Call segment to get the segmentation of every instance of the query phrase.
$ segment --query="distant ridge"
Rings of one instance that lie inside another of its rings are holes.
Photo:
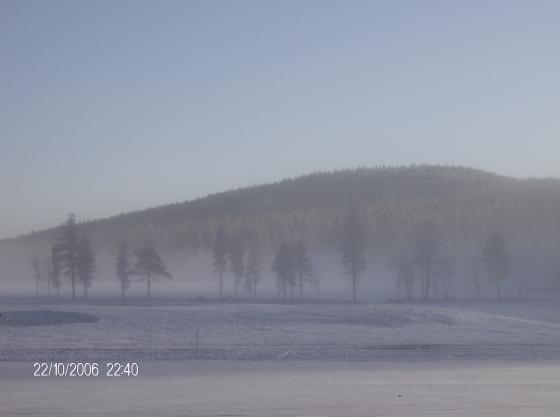
[[[510,186],[523,182],[552,182],[560,187],[560,180],[551,180],[517,179],[463,166],[431,165],[420,164],[400,167],[384,167],[347,169],[313,173],[272,183],[251,186],[210,194],[205,197],[128,212],[105,218],[82,222],[81,228],[130,227],[148,223],[155,225],[169,225],[187,220],[200,221],[227,216],[249,216],[274,211],[317,208],[340,208],[353,204],[360,205],[382,200],[404,201],[409,200],[447,198],[498,186]],[[57,225],[50,228],[3,240],[25,239],[50,236],[58,229]]]

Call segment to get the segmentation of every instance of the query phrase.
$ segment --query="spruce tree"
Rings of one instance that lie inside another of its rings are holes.
[[[415,262],[420,276],[421,284],[421,294],[423,299],[428,300],[433,286],[434,282],[442,272],[443,260],[441,253],[442,238],[438,228],[434,220],[431,219],[426,221],[419,231],[414,246],[414,252]]]
[[[293,247],[289,242],[283,242],[280,246],[275,255],[271,268],[277,277],[277,285],[278,295],[282,295],[283,299],[287,300],[287,291],[288,287],[292,289],[295,284],[295,263]]]
[[[295,272],[297,276],[299,289],[299,296],[300,302],[303,298],[303,289],[304,281],[311,281],[313,277],[313,266],[310,258],[308,254],[308,249],[304,242],[300,240],[294,244],[294,260]]]
[[[245,264],[244,260],[245,254],[245,246],[243,240],[240,236],[236,236],[232,241],[230,246],[229,255],[230,268],[234,278],[234,298],[237,302],[238,298],[238,288],[241,283],[245,273]]]
[[[252,299],[255,300],[257,299],[257,286],[260,281],[261,276],[260,263],[260,256],[257,248],[252,246],[249,251],[246,268],[245,285],[249,292]]]
[[[366,269],[366,262],[365,255],[366,243],[365,222],[363,218],[355,207],[351,207],[344,216],[342,224],[342,228],[340,234],[339,249],[341,256],[341,261],[344,274],[350,278],[352,287],[352,298],[355,303],[357,300],[357,287],[362,274]]]
[[[76,229],[76,223],[74,214],[70,213],[66,222],[62,226],[62,233],[59,237],[56,242],[59,252],[59,256],[61,268],[63,275],[67,277],[71,283],[72,299],[76,299],[76,291],[79,244],[79,240]]]
[[[37,298],[39,297],[39,293],[40,283],[42,277],[41,268],[41,262],[39,258],[35,257],[30,260],[30,265],[33,271],[33,277],[35,285],[35,297]]]
[[[133,269],[133,274],[139,276],[141,280],[145,280],[147,283],[147,298],[151,298],[151,280],[161,276],[170,279],[173,277],[167,270],[163,261],[155,249],[151,247],[145,247],[134,252],[137,258],[136,264]]]
[[[116,275],[120,283],[121,289],[121,299],[124,300],[125,298],[125,292],[129,289],[130,283],[130,279],[131,273],[127,247],[125,243],[122,243],[120,246],[119,251],[116,262]]]
[[[507,248],[504,236],[499,232],[496,231],[490,234],[482,251],[483,255],[483,260],[489,278],[493,280],[496,286],[497,300],[501,299],[501,282],[511,274],[512,265],[511,256]]]
[[[223,293],[223,288],[224,276],[227,264],[227,255],[228,251],[226,238],[224,230],[222,226],[217,229],[213,249],[213,267],[218,279],[218,295],[221,300]]]
[[[51,285],[56,291],[57,299],[60,299],[60,289],[62,285],[61,276],[61,266],[60,247],[56,243],[51,246],[50,272],[49,278]]]
[[[78,279],[83,287],[83,295],[84,299],[88,299],[89,289],[93,281],[96,268],[96,262],[95,255],[91,246],[90,240],[84,235],[79,243],[78,250],[77,275]]]

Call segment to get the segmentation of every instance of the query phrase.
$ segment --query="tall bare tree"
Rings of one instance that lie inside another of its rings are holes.
[[[83,289],[83,295],[84,299],[87,299],[89,294],[89,288],[91,287],[96,269],[96,258],[90,241],[84,234],[79,243],[78,251],[77,274],[78,279],[82,285]]]
[[[77,276],[79,257],[79,240],[76,228],[75,214],[70,213],[66,222],[62,226],[62,233],[57,240],[56,244],[58,247],[61,267],[63,273],[69,280],[71,284],[72,295],[72,299],[76,299],[76,286],[78,275]]]
[[[295,266],[293,248],[290,242],[283,242],[280,246],[275,255],[271,268],[277,277],[277,286],[278,294],[282,296],[285,301],[287,298],[287,289],[295,287]]]
[[[295,245],[293,246],[294,256],[294,262],[295,272],[297,277],[299,289],[299,297],[300,301],[303,300],[303,291],[304,281],[312,281],[314,276],[312,263],[308,253],[308,249],[304,242],[301,240],[293,244]]]
[[[62,285],[61,276],[61,265],[60,246],[55,242],[51,247],[50,269],[50,273],[49,278],[51,285],[55,290],[57,299],[60,299],[60,289]]]
[[[480,257],[469,257],[464,260],[464,266],[463,270],[465,282],[465,298],[467,298],[471,295],[469,289],[472,288],[472,296],[477,300],[482,299],[483,289],[485,285],[485,281],[483,275],[481,271],[481,264]]]
[[[254,300],[258,299],[257,298],[257,286],[260,281],[261,277],[260,260],[260,255],[258,250],[254,245],[250,247],[247,259],[246,266],[245,281],[244,285],[250,293],[250,297]]]
[[[408,253],[404,252],[393,258],[393,263],[397,273],[396,278],[397,287],[396,292],[397,299],[401,299],[403,297],[408,300],[413,299],[414,284],[416,273],[414,263],[411,257]]]
[[[218,295],[220,299],[223,297],[223,291],[224,275],[226,270],[227,264],[227,255],[228,253],[226,236],[224,230],[221,225],[217,230],[213,247],[213,267],[218,279]]]
[[[128,254],[128,250],[126,245],[123,241],[120,246],[119,251],[116,262],[116,275],[119,281],[121,288],[121,300],[124,300],[126,291],[128,290],[130,285],[131,269]]]
[[[41,266],[41,262],[39,258],[35,257],[30,260],[30,265],[33,271],[33,277],[35,285],[35,297],[39,297],[39,290],[42,277]]]
[[[362,273],[367,269],[365,256],[366,242],[366,224],[364,218],[358,211],[356,207],[352,206],[347,212],[344,217],[340,234],[339,249],[341,256],[341,261],[344,274],[350,278],[352,287],[352,298],[355,303],[357,300],[357,287],[360,281]]]
[[[417,266],[421,282],[421,290],[422,298],[426,300],[430,299],[430,293],[435,280],[442,271],[441,262],[441,245],[442,239],[436,224],[433,220],[429,219],[419,231],[414,247],[415,258],[415,262]]]
[[[232,239],[229,250],[229,256],[230,268],[234,278],[234,298],[237,302],[238,298],[238,290],[244,276],[245,272],[245,263],[244,259],[245,255],[245,245],[243,239],[239,236],[237,236]]]
[[[504,236],[499,231],[495,231],[488,236],[485,246],[482,251],[483,257],[483,261],[486,267],[486,271],[490,279],[493,280],[496,286],[496,291],[497,299],[501,300],[501,282],[511,274],[512,266],[511,256],[507,248]]]

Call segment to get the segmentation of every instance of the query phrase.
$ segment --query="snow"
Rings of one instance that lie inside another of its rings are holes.
[[[506,359],[522,360],[560,359],[560,324],[541,317],[552,316],[557,307],[553,302],[545,305],[519,304],[516,308],[510,304],[486,305],[464,303],[452,305],[410,304],[233,304],[196,304],[181,306],[141,306],[49,305],[49,316],[94,317],[99,320],[86,323],[64,323],[48,326],[9,326],[0,322],[0,360],[99,360],[202,359],[381,360]],[[0,310],[12,315],[46,310],[44,305],[15,305],[3,304]],[[195,335],[197,328],[199,336],[198,349]],[[528,312],[540,310],[538,315]]]
[[[353,417],[412,416],[447,417],[452,416],[475,417],[544,417],[557,416],[560,408],[560,363],[521,363],[501,362],[497,364],[474,362],[385,363],[365,362],[338,362],[310,361],[161,361],[141,363],[140,377],[118,378],[101,377],[89,378],[31,377],[31,364],[20,362],[0,362],[0,415],[6,417],[26,415],[41,417],[119,416],[126,417],[246,416],[255,417],[289,416],[298,417]]]
[[[29,311],[13,310],[11,311],[0,312],[0,325],[17,327],[22,326],[53,325],[71,323],[86,323],[98,321],[98,317],[88,314],[73,312],[56,311],[48,310],[31,310]]]
[[[557,319],[559,306],[556,302],[528,303],[328,304],[209,304],[131,306],[12,303],[3,302],[0,307],[4,320],[0,320],[0,417],[24,415],[58,417],[102,416],[147,417],[274,416],[321,417],[424,416],[539,417],[560,415],[560,324]],[[33,377],[33,361],[100,361],[101,377]],[[136,377],[104,377],[104,361],[138,361],[140,375]],[[199,333],[198,349],[196,345],[196,328]]]

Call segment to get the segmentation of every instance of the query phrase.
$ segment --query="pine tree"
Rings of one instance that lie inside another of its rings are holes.
[[[217,230],[214,244],[213,249],[213,264],[214,270],[218,278],[218,293],[220,300],[223,295],[223,288],[224,274],[226,269],[227,263],[227,243],[225,234],[224,230],[221,225]]]
[[[258,251],[256,247],[251,247],[248,256],[246,270],[246,277],[244,285],[248,290],[252,299],[257,300],[257,286],[260,281],[261,276],[260,263],[260,256]]]
[[[35,285],[35,297],[39,297],[39,292],[40,282],[42,277],[41,268],[41,262],[39,258],[35,257],[30,260],[30,265],[33,271],[33,277]]]
[[[83,296],[86,300],[88,297],[89,289],[92,283],[96,269],[96,261],[95,256],[89,240],[85,234],[79,242],[78,251],[78,259],[76,271],[78,279],[83,287]]]
[[[482,291],[484,283],[483,279],[483,275],[480,270],[481,262],[479,258],[468,258],[464,260],[464,267],[463,269],[465,281],[465,298],[469,298],[469,288],[473,287],[474,298],[478,300],[482,299]]]
[[[341,256],[341,261],[344,273],[350,278],[352,285],[352,293],[353,301],[357,302],[357,286],[360,280],[362,274],[366,269],[366,260],[364,255],[366,246],[365,222],[355,207],[351,207],[343,218],[342,229],[340,235],[339,249]]]
[[[137,259],[137,261],[133,269],[133,274],[139,276],[141,280],[146,280],[147,284],[147,298],[151,298],[151,280],[161,276],[171,279],[172,275],[167,270],[163,261],[155,249],[150,247],[145,247],[135,252]]]
[[[414,281],[416,274],[414,263],[410,256],[405,251],[393,259],[393,263],[397,273],[396,280],[397,278],[397,299],[401,299],[401,288],[404,288],[404,299],[410,300],[413,296]]]
[[[76,223],[74,214],[70,213],[66,222],[62,226],[62,233],[57,240],[56,244],[58,248],[61,268],[63,275],[67,277],[71,283],[72,299],[76,299],[76,292],[75,290],[77,277],[79,242],[78,236],[76,230]]]
[[[50,264],[51,268],[50,275],[51,286],[55,289],[57,295],[57,299],[60,299],[60,289],[62,285],[61,276],[61,249],[59,245],[55,242],[51,247],[51,255]]]
[[[501,300],[501,282],[511,274],[512,264],[511,256],[507,248],[504,236],[496,231],[491,233],[482,251],[483,255],[483,260],[489,278],[494,280],[496,287],[497,295],[497,299]]]
[[[125,292],[129,289],[130,283],[130,274],[131,276],[130,263],[128,257],[128,252],[126,244],[122,243],[120,247],[116,262],[116,275],[120,283],[121,287],[121,299],[124,300],[125,298]]]
[[[442,238],[434,220],[429,219],[420,230],[416,239],[414,248],[415,254],[415,260],[421,280],[421,293],[423,299],[428,300],[430,296],[430,292],[435,280],[442,271],[442,266],[443,260],[441,254],[441,250]]]
[[[319,300],[321,299],[321,291],[320,293],[321,285],[321,278],[319,274],[315,273],[313,275],[312,281],[311,281],[313,286],[314,286],[316,294],[316,299]]]
[[[300,302],[303,298],[303,287],[304,281],[311,281],[313,278],[313,266],[310,258],[308,254],[308,249],[304,242],[300,240],[294,244],[294,262],[295,272],[297,276],[298,280],[299,290],[299,296]]]
[[[51,246],[50,271],[49,279],[52,286],[56,292],[57,299],[60,299],[60,289],[62,285],[61,276],[61,267],[60,248],[56,243]]]
[[[229,259],[231,271],[234,276],[234,297],[237,302],[238,299],[238,289],[243,277],[244,277],[245,271],[244,259],[245,253],[245,246],[243,241],[241,237],[237,236],[232,241],[230,246],[229,255]]]
[[[47,295],[50,300],[51,296],[52,278],[51,276],[52,272],[51,259],[47,259],[43,261],[43,265],[44,277],[46,282],[47,288]]]
[[[283,242],[277,251],[272,264],[271,269],[277,276],[277,283],[278,295],[282,294],[284,300],[287,300],[287,291],[288,287],[292,288],[295,284],[295,262],[293,250],[293,246],[288,242]]]

